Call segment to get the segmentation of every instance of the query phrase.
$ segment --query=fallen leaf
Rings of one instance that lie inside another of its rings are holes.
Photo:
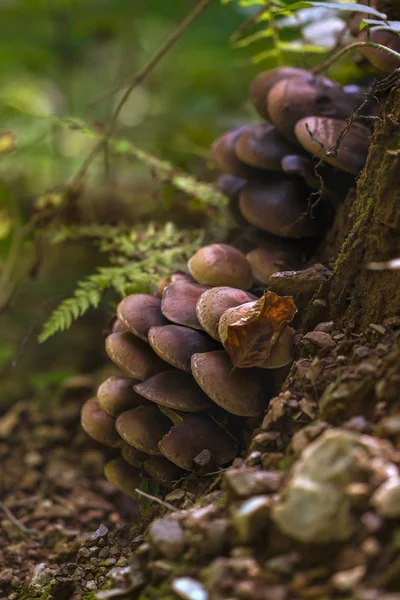
[[[272,292],[266,292],[260,299],[228,310],[223,314],[220,320],[219,333],[222,342],[232,361],[233,366],[239,368],[248,368],[255,367],[268,368],[268,359],[272,350],[289,323],[297,311],[293,298],[289,296],[279,296]]]

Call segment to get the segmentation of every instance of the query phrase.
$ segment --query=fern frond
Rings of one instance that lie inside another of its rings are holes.
[[[185,268],[187,260],[201,245],[203,241],[203,234],[196,231],[179,230],[171,222],[163,226],[151,224],[145,228],[137,228],[127,233],[122,233],[114,239],[105,237],[101,241],[104,251],[111,250],[108,244],[112,244],[114,262],[121,263],[114,266],[102,267],[84,280],[79,283],[72,297],[65,299],[53,312],[38,337],[38,341],[42,343],[58,332],[68,329],[75,320],[82,316],[91,308],[97,308],[106,290],[112,289],[121,297],[133,293],[148,293],[157,280],[168,275],[173,271]]]

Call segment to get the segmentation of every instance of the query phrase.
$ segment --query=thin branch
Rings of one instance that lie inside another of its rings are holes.
[[[321,64],[316,66],[316,67],[310,71],[315,74],[318,74],[327,69],[343,55],[349,51],[361,47],[371,47],[381,51],[385,52],[394,56],[400,60],[400,54],[397,52],[383,45],[371,42],[354,42],[343,48],[340,50]]]
[[[118,91],[123,87],[128,86],[121,98],[115,110],[103,137],[94,147],[73,179],[70,184],[71,189],[79,189],[82,180],[93,161],[106,145],[108,141],[115,131],[118,118],[123,107],[132,92],[146,77],[167,53],[198,15],[206,9],[213,0],[201,0],[201,2],[193,9],[142,69],[131,79],[119,85],[100,97],[92,101],[91,105],[108,96]]]
[[[35,530],[33,529],[28,528],[24,525],[17,519],[6,505],[0,500],[0,508],[4,513],[9,520],[24,534],[30,534],[35,533]]]
[[[148,499],[157,503],[171,511],[175,512],[178,510],[175,506],[147,493],[142,491],[138,489],[135,489],[135,492],[140,495]]]

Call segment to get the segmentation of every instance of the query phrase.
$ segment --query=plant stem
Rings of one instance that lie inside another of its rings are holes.
[[[349,51],[361,47],[371,47],[381,51],[385,52],[394,56],[400,60],[400,54],[397,52],[380,44],[375,43],[371,42],[354,42],[340,50],[321,64],[311,70],[314,74],[318,74],[327,69],[343,55]]]

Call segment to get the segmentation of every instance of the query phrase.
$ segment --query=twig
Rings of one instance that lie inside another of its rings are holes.
[[[136,488],[135,491],[138,494],[148,499],[157,503],[171,511],[176,512],[178,509],[171,504],[164,501],[158,498],[140,490]]]
[[[318,74],[327,69],[343,55],[349,51],[356,48],[363,47],[371,47],[376,49],[390,54],[394,56],[400,60],[400,54],[397,52],[383,45],[371,42],[354,42],[343,48],[335,53],[335,54],[319,65],[318,65],[311,70],[311,73]]]
[[[2,509],[7,518],[24,534],[30,534],[35,533],[35,530],[33,529],[28,528],[24,525],[17,519],[6,505],[0,500],[0,509]]]
[[[131,93],[145,78],[165,55],[168,51],[180,37],[197,16],[206,9],[213,0],[202,0],[189,14],[148,62],[133,78],[115,87],[111,90],[91,102],[91,106],[97,102],[120,90],[123,87],[128,86],[117,106],[103,137],[95,146],[89,154],[78,172],[72,180],[70,184],[70,189],[79,189],[82,180],[93,161],[106,145],[108,141],[115,131],[119,115],[124,105]]]

